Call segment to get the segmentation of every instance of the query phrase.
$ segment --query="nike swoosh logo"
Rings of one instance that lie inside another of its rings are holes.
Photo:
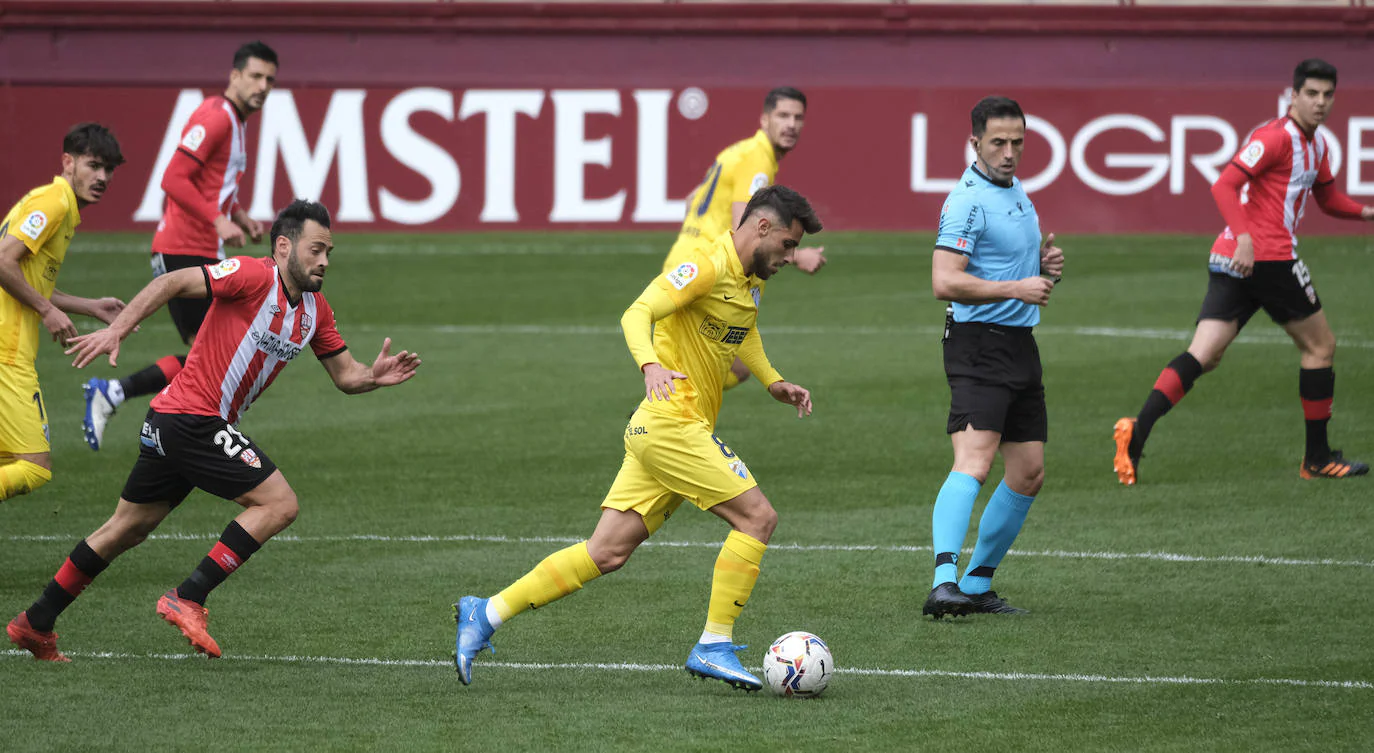
[[[736,601],[733,602],[735,606],[743,608],[746,604],[742,604],[736,600]]]
[[[725,295],[727,296],[723,296],[725,300],[730,300],[737,296],[729,295]]]

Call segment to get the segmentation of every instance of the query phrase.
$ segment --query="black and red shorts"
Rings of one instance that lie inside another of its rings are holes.
[[[183,414],[165,414],[149,409],[140,436],[140,454],[122,492],[122,498],[133,503],[166,503],[175,508],[195,487],[225,499],[233,500],[253,490],[271,476],[277,467],[250,439],[220,417]]]

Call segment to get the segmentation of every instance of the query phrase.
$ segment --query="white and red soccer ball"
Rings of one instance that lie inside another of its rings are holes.
[[[809,698],[819,696],[826,688],[834,669],[834,662],[831,652],[825,642],[813,634],[802,631],[794,631],[783,635],[772,643],[765,653],[763,671],[765,681],[775,694],[788,697]]]

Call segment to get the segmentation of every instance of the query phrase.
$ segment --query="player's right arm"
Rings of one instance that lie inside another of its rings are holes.
[[[161,186],[167,197],[194,218],[214,228],[217,234],[230,247],[243,247],[245,238],[244,229],[222,213],[214,200],[203,195],[195,184],[195,179],[209,159],[231,139],[232,124],[227,113],[213,108],[203,117],[194,119],[188,123],[180,143],[164,173]]]
[[[984,280],[966,271],[978,240],[986,228],[985,210],[971,197],[964,194],[952,194],[947,200],[941,215],[939,233],[932,259],[932,289],[936,299],[970,305],[978,305],[1015,299],[1034,305],[1043,306],[1047,304],[1053,283],[1039,276],[1009,281]]]
[[[38,313],[54,340],[61,343],[76,335],[76,329],[68,315],[44,296],[28,282],[23,273],[22,264],[31,254],[36,254],[47,243],[63,224],[67,208],[57,192],[49,190],[32,193],[15,214],[15,220],[0,228],[0,288],[24,305]]]
[[[698,252],[691,252],[684,261],[651,282],[621,317],[621,326],[628,348],[644,376],[646,387],[646,398],[668,400],[675,391],[674,379],[688,379],[686,374],[664,368],[653,346],[653,327],[654,323],[689,305],[694,301],[709,294],[718,278],[714,263]]]
[[[162,307],[173,298],[207,298],[211,293],[208,274],[203,267],[193,267],[166,273],[157,277],[135,296],[109,326],[98,331],[71,339],[66,354],[75,356],[73,366],[81,369],[100,355],[108,353],[110,365],[115,367],[120,343],[143,320]]]

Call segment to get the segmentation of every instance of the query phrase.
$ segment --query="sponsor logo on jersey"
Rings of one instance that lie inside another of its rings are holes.
[[[1257,140],[1250,143],[1242,152],[1239,157],[1239,161],[1247,167],[1254,168],[1263,156],[1265,152],[1265,146],[1263,142]]]
[[[764,173],[758,173],[753,178],[750,185],[750,194],[751,196],[763,188],[767,187],[770,183],[770,179],[768,175]]]
[[[239,270],[241,265],[239,259],[227,259],[211,267],[210,266],[209,271],[210,276],[215,280],[219,280]]]
[[[187,131],[180,144],[187,149],[193,152],[197,151],[205,139],[206,134],[206,130],[203,125],[197,124]]]
[[[273,358],[284,361],[289,361],[295,358],[301,351],[303,347],[283,339],[278,335],[269,331],[265,332],[254,329],[249,332],[250,337],[256,342],[258,350]]]
[[[667,273],[666,278],[673,287],[678,290],[682,290],[698,276],[699,271],[697,266],[692,263],[683,263],[673,270]]]
[[[761,287],[754,287],[750,289],[750,293],[756,307],[756,308],[760,305],[761,293]]]
[[[32,240],[37,240],[48,223],[48,218],[44,212],[36,210],[29,214],[19,227],[18,232],[28,237]]]
[[[727,344],[737,344],[742,343],[751,328],[746,327],[732,326],[723,320],[713,316],[704,317],[698,329],[699,333],[707,339]]]
[[[240,459],[246,464],[253,468],[258,469],[262,467],[261,459],[257,455],[255,451],[251,448],[245,448],[240,455]]]

